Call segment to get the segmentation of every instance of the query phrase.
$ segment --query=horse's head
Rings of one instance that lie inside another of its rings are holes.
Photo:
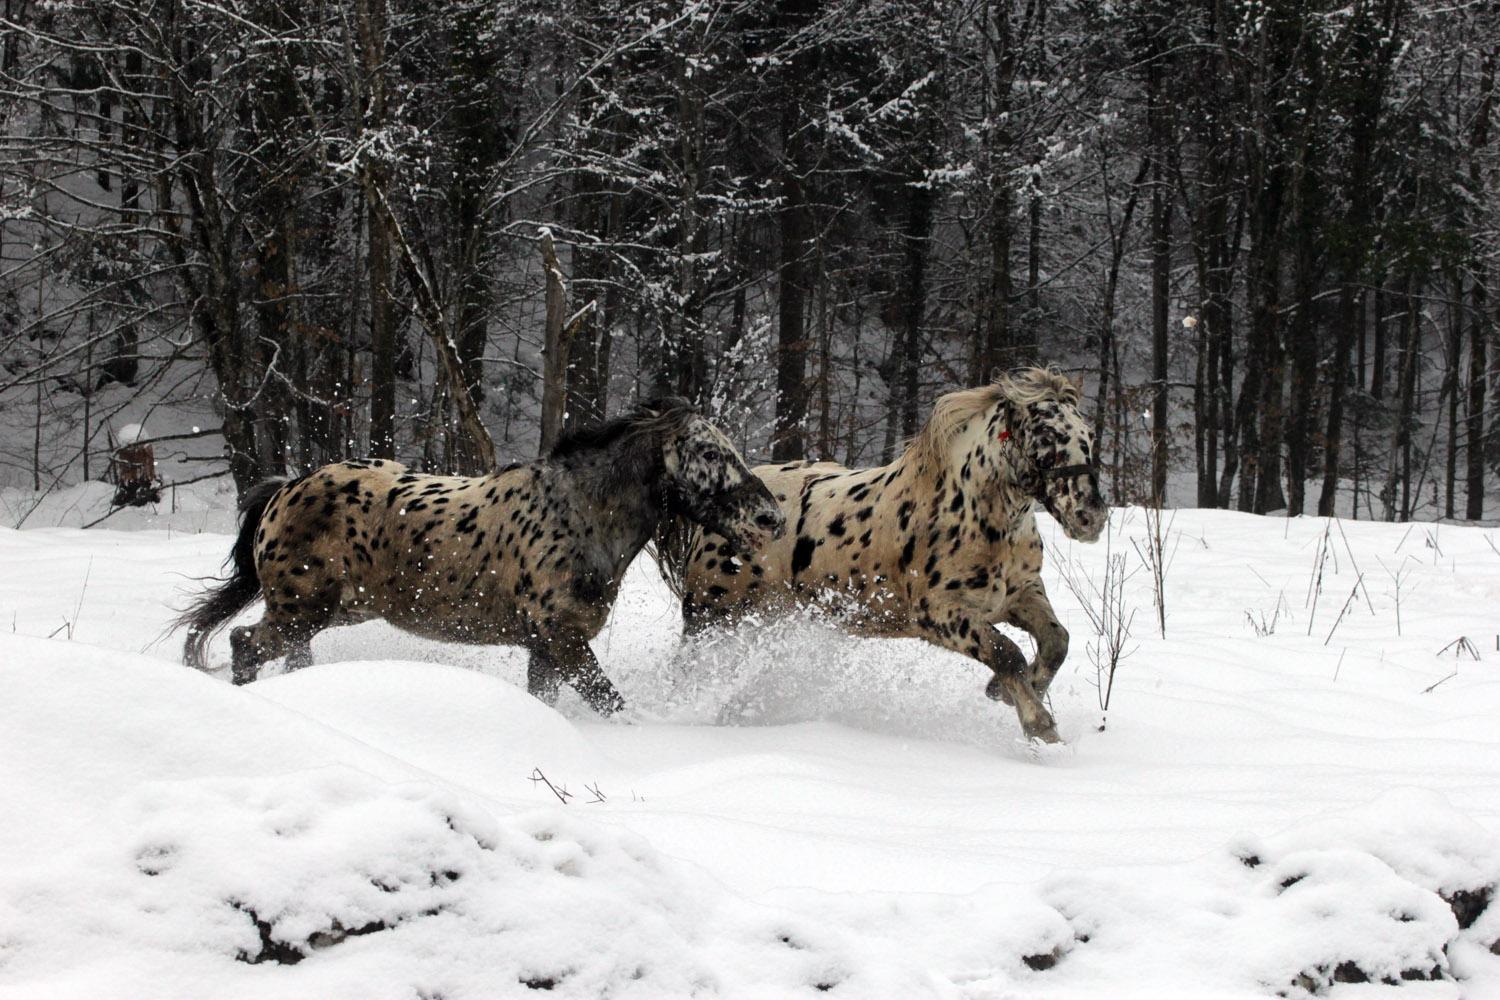
[[[998,380],[1005,397],[999,405],[1004,418],[998,422],[997,443],[1013,445],[1009,464],[1013,482],[1040,502],[1071,538],[1091,542],[1099,537],[1108,521],[1108,508],[1099,490],[1092,431],[1078,408],[1078,390],[1070,381],[1046,369],[1027,369]]]
[[[727,540],[736,552],[747,553],[784,534],[785,518],[773,495],[756,475],[752,474],[731,441],[710,422],[692,410],[685,401],[673,399],[656,405],[677,412],[679,416],[664,428],[662,444],[665,492],[669,512],[683,516]]]

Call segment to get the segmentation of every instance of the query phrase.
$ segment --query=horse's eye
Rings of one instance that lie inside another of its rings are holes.
[[[708,462],[712,463],[716,463],[720,461],[722,457],[721,453],[717,450],[713,449],[709,449],[703,453],[703,459]]]

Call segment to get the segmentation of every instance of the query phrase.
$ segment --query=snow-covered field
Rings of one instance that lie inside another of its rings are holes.
[[[1012,710],[984,699],[981,667],[917,643],[852,640],[815,621],[771,626],[680,648],[676,607],[647,562],[638,563],[596,651],[633,706],[628,721],[600,722],[569,692],[555,712],[526,696],[521,653],[423,643],[377,623],[326,633],[314,643],[315,667],[241,688],[178,665],[179,637],[161,638],[173,604],[228,553],[228,517],[203,503],[173,516],[120,521],[146,530],[0,530],[0,997],[487,998],[536,994],[577,997],[1182,998],[1300,995],[1500,998],[1500,904],[1485,910],[1500,857],[1500,531],[1179,511],[1169,527],[1165,639],[1136,547],[1146,531],[1141,510],[1116,511],[1109,551],[1123,556],[1135,618],[1103,733],[1088,621],[1058,570],[1102,580],[1107,547],[1072,545],[1049,524],[1049,588],[1075,644],[1051,697],[1068,748],[1037,755],[1021,742]],[[536,773],[572,795],[561,804]]]

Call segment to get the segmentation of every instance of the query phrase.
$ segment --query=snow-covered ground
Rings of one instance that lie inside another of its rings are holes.
[[[128,514],[139,530],[0,530],[0,997],[492,998],[546,991],[568,997],[1185,998],[1299,995],[1500,998],[1500,905],[1484,909],[1500,866],[1500,531],[1178,511],[1167,535],[1166,638],[1158,634],[1140,510],[1117,510],[1108,547],[1072,545],[1047,522],[1050,590],[1075,644],[1051,697],[1068,748],[1039,755],[1022,743],[1012,710],[986,700],[981,667],[915,642],[855,641],[816,621],[767,626],[681,648],[675,606],[648,563],[637,564],[596,652],[633,706],[627,721],[600,722],[569,692],[555,711],[527,697],[519,652],[427,644],[377,623],[325,633],[314,643],[315,667],[241,688],[178,665],[180,638],[161,635],[176,603],[229,552],[227,516],[211,496],[158,519]],[[1103,733],[1087,618],[1059,572],[1100,583],[1109,551],[1123,558],[1134,619]],[[572,795],[563,806],[536,773]]]

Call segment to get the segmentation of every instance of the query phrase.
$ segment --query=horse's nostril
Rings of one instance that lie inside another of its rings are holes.
[[[756,525],[769,530],[774,529],[782,523],[782,519],[779,514],[767,513],[759,514],[755,519]]]

